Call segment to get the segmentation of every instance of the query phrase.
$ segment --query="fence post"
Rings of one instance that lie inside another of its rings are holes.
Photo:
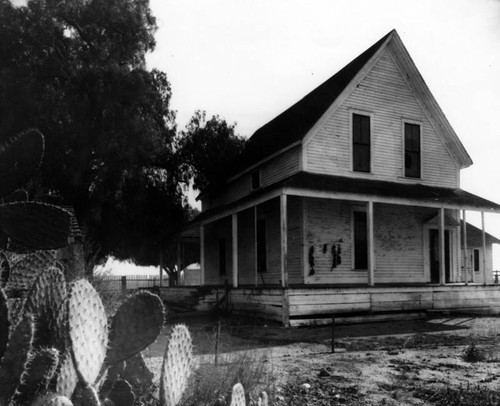
[[[127,280],[126,276],[122,275],[124,276],[121,276],[121,286],[122,292],[126,292],[127,290]]]
[[[221,324],[220,319],[217,323],[216,337],[215,348],[215,358],[214,363],[215,361],[215,366],[218,366],[218,360],[219,344],[220,332],[221,328]]]
[[[335,319],[333,316],[331,326],[331,353],[335,353]]]

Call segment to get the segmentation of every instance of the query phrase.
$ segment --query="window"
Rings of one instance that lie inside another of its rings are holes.
[[[260,188],[261,184],[260,183],[260,171],[255,171],[257,172],[253,172],[251,176],[251,182],[252,190],[254,190]]]
[[[362,172],[370,172],[371,162],[370,130],[370,116],[352,113],[352,153],[353,171]]]
[[[420,124],[404,123],[404,171],[405,177],[416,178],[421,178],[421,137],[420,132],[421,134]]]
[[[362,211],[353,211],[353,228],[354,250],[354,269],[364,270],[368,268],[368,247],[367,224],[367,217],[366,212]]]
[[[473,249],[473,268],[475,272],[479,272],[480,270],[480,250],[478,249]]]
[[[266,230],[266,224],[265,219],[257,219],[256,230],[257,266],[257,272],[267,272],[267,253]]]
[[[227,266],[227,258],[226,241],[223,237],[222,239],[219,239],[219,273],[220,275],[224,275],[226,274]]]

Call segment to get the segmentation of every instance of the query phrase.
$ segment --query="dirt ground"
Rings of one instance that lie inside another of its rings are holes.
[[[429,405],[468,404],[443,402],[443,397],[460,394],[462,390],[498,390],[500,386],[500,317],[436,316],[427,319],[334,326],[334,353],[332,353],[332,327],[287,328],[244,320],[222,320],[219,331],[217,321],[202,318],[186,320],[194,338],[194,345],[198,363],[212,363],[216,340],[221,353],[247,352],[264,358],[269,372],[274,378],[271,405]],[[161,338],[144,352],[146,361],[158,379],[162,356],[167,338],[168,327]]]

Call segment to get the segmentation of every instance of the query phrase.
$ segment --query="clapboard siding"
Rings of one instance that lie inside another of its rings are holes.
[[[288,281],[290,284],[303,283],[302,260],[301,256],[303,251],[302,230],[303,223],[302,218],[302,199],[298,197],[289,196],[287,200],[287,212],[288,216],[287,221],[288,226],[287,253],[287,259]]]
[[[281,322],[283,317],[283,291],[280,289],[235,289],[230,292],[231,298],[231,304],[233,311],[233,313],[250,315],[253,317],[260,317]]]
[[[271,159],[260,166],[229,183],[221,194],[211,199],[204,202],[203,209],[212,208],[235,201],[251,193],[251,174],[260,169],[261,177],[261,187],[265,187],[277,182],[295,173],[299,172],[300,168],[301,152],[301,146],[296,146]]]
[[[430,281],[430,271],[424,263],[424,233],[429,231],[423,225],[437,214],[436,209],[406,206],[374,204],[375,278],[375,283],[422,283]],[[353,269],[352,252],[352,210],[364,207],[344,201],[309,198],[306,205],[306,237],[307,253],[312,247],[314,251],[314,275],[306,277],[305,283],[329,283],[333,284],[354,283],[367,283],[367,271]],[[452,271],[456,274],[458,270],[457,260],[458,254],[458,231],[450,228],[452,253]],[[332,243],[341,247],[341,264],[332,269]],[[307,264],[309,274],[311,265]]]
[[[231,284],[232,278],[232,247],[231,242],[232,236],[231,217],[227,217],[205,226],[205,246],[204,250],[205,254],[205,285],[217,285],[226,283],[226,281]],[[225,238],[226,250],[226,275],[219,275],[219,241],[221,238]]]
[[[307,170],[313,172],[403,182],[416,182],[403,177],[403,119],[414,120],[422,124],[422,178],[417,182],[429,185],[448,187],[458,187],[458,169],[457,165],[431,124],[411,89],[401,74],[393,59],[390,49],[386,49],[377,63],[339,108],[334,112],[308,141],[305,148]],[[353,110],[363,111],[372,114],[372,174],[353,173],[351,169],[351,155],[349,127],[350,115]]]
[[[257,208],[258,218],[265,219],[266,228],[267,258],[267,271],[262,273],[258,278],[257,285],[280,284],[282,274],[281,273],[281,244],[280,211],[280,200],[276,198],[259,205]]]
[[[256,272],[255,229],[255,223],[254,208],[251,208],[238,213],[238,263],[239,285],[254,285],[256,281]]]

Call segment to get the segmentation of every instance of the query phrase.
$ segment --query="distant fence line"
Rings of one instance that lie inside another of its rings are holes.
[[[116,275],[110,275],[98,280],[100,281],[97,282],[101,291],[123,291],[132,289],[143,288],[148,288],[156,286],[160,286],[160,280],[158,276],[148,275],[122,275],[124,276]],[[165,285],[165,281],[168,285],[168,280],[164,280],[163,282]]]

